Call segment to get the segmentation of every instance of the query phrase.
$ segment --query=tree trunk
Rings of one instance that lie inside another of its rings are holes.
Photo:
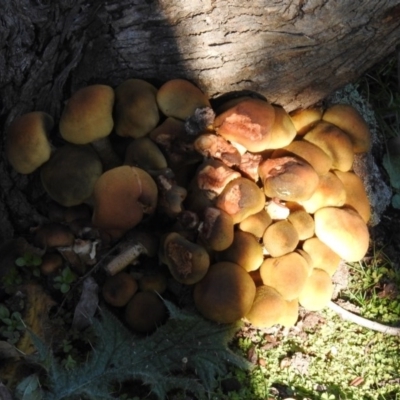
[[[143,78],[157,85],[169,79],[180,77],[190,79],[212,98],[230,91],[251,90],[261,93],[270,101],[284,106],[288,111],[313,104],[341,86],[357,78],[375,63],[391,52],[400,41],[400,2],[393,0],[348,1],[344,0],[249,1],[235,0],[154,1],[110,0],[61,0],[57,1],[37,0],[4,0],[0,17],[1,152],[0,157],[0,242],[22,232],[43,220],[45,197],[39,183],[38,175],[24,176],[14,173],[4,158],[4,130],[15,117],[29,111],[40,110],[48,112],[58,119],[64,101],[79,88],[92,83],[103,83],[115,86],[127,78]]]

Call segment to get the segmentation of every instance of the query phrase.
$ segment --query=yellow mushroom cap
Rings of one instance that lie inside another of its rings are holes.
[[[263,236],[263,243],[265,248],[272,257],[279,257],[291,252],[297,247],[299,240],[299,235],[296,229],[289,221],[285,220],[280,220],[270,225],[266,230]]]
[[[48,135],[54,124],[53,119],[49,114],[42,112],[31,112],[21,116],[14,120],[7,130],[5,146],[6,154],[8,160],[14,169],[21,174],[30,174],[47,161],[49,160],[51,153],[51,147],[48,139]]]
[[[146,81],[139,79],[128,79],[120,84],[115,90],[115,104],[114,109],[115,127],[115,131],[119,136],[126,137],[140,138],[144,136],[155,128],[159,121],[159,113],[156,98],[157,90],[153,85]]]
[[[334,171],[335,175],[339,178],[343,185],[345,190],[346,196],[345,200],[344,205],[349,206],[355,209],[360,215],[367,224],[371,216],[371,209],[368,197],[362,179],[352,172],[348,172]]]
[[[311,129],[316,123],[322,119],[322,108],[308,108],[306,109],[300,109],[293,111],[289,114],[293,124],[294,125],[298,135],[303,135]]]
[[[272,219],[265,209],[262,210],[255,214],[249,216],[240,222],[238,226],[240,230],[251,233],[258,238],[262,237],[267,227],[272,223]]]
[[[195,110],[198,108],[210,107],[210,103],[206,95],[196,86],[188,80],[180,79],[174,79],[168,81],[161,86],[158,91],[156,97],[159,108],[165,116],[177,118],[181,120],[184,120],[194,114]]]
[[[298,237],[300,241],[310,238],[314,235],[314,221],[312,217],[309,213],[304,210],[297,210],[289,214],[288,220],[294,227],[298,233]]]
[[[314,214],[318,209],[329,206],[341,207],[345,204],[346,192],[343,184],[337,176],[332,172],[328,172],[328,173],[319,177],[319,183],[311,197],[309,199],[299,202],[304,208],[308,213]]]
[[[218,261],[228,261],[233,262],[239,265],[249,272],[258,269],[263,261],[263,251],[262,247],[255,236],[247,232],[235,231],[232,244],[229,247],[222,251],[217,253],[216,256]]]
[[[349,262],[355,262],[361,260],[365,255],[368,249],[369,243],[369,232],[366,224],[357,212],[349,208],[324,207],[318,210],[314,215],[316,236],[343,259]]]
[[[287,146],[292,142],[296,135],[296,130],[288,113],[281,107],[274,106],[275,111],[275,115],[274,122],[271,128],[270,133],[270,141],[267,148],[270,149],[275,149]]]
[[[262,329],[263,328],[268,328],[281,322],[288,309],[287,303],[278,291],[270,286],[263,285],[256,288],[255,298],[252,307],[245,317],[254,327]]]
[[[194,301],[197,309],[203,316],[213,321],[221,323],[232,323],[244,317],[249,311],[253,303],[256,291],[255,283],[247,272],[240,266],[234,263],[228,262],[219,262],[211,265],[205,277],[195,285],[194,292]]]
[[[60,119],[59,127],[61,136],[67,141],[74,144],[87,144],[108,136],[112,131],[114,124],[112,116],[115,95],[113,90],[110,86],[97,84],[85,87],[75,92],[67,102]]]
[[[271,130],[273,126],[275,118],[275,108],[265,101],[259,99],[249,98],[243,98],[242,100],[215,118],[214,124],[216,132],[228,140],[237,143],[252,152],[257,152],[262,151],[268,148],[271,140]]]
[[[336,126],[325,121],[321,121],[315,125],[316,126],[306,134],[303,139],[312,143],[319,147],[331,157],[332,161],[332,168],[342,171],[348,171],[352,168],[354,157],[353,146],[350,138],[346,133]]]
[[[322,119],[337,126],[349,136],[353,146],[353,153],[360,153],[369,151],[371,147],[371,135],[367,124],[358,111],[352,106],[345,104],[337,104],[328,108],[324,113]]]
[[[337,254],[329,247],[316,237],[314,237],[304,241],[302,248],[308,254],[311,259],[311,264],[313,268],[323,269],[330,275],[328,276],[333,276],[339,265],[341,259],[339,255]]]
[[[333,286],[331,278],[327,272],[321,269],[314,268],[311,274],[307,279],[304,285],[303,289],[299,295],[299,303],[306,309],[310,311],[315,311],[323,309],[327,305],[331,299],[333,291]]]
[[[309,275],[309,266],[306,260],[301,255],[296,252],[293,252],[282,256],[265,259],[260,268],[260,272],[263,283],[276,289],[282,296],[286,300],[292,300],[298,298]]]

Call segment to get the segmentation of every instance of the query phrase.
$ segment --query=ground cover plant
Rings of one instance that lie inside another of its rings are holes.
[[[42,260],[28,252],[15,259],[15,267],[2,282],[9,294],[22,283],[26,284],[24,289],[29,295],[13,296],[13,301],[0,306],[1,353],[7,360],[2,367],[2,377],[14,382],[16,397],[21,399],[104,398],[136,399],[147,398],[196,399],[200,398],[225,399],[396,399],[400,390],[399,337],[389,336],[362,328],[353,323],[343,321],[329,309],[318,312],[301,312],[296,327],[288,329],[277,327],[260,330],[247,325],[219,325],[205,321],[192,310],[190,314],[175,307],[172,303],[192,306],[186,292],[177,286],[166,302],[171,318],[150,336],[132,336],[107,310],[88,316],[93,310],[84,309],[86,328],[69,329],[76,324],[76,297],[89,295],[95,300],[97,293],[81,289],[84,279],[78,278],[68,269],[63,269],[50,278],[38,270]],[[394,226],[398,226],[399,216],[394,202],[389,211],[384,214],[381,226],[373,229],[374,247],[362,262],[342,265],[336,282],[342,287],[335,300],[352,311],[372,320],[395,326],[399,324],[400,304],[399,286],[400,282],[399,259]],[[396,57],[391,57],[372,71],[356,87],[358,95],[366,97],[392,137],[398,132],[398,89],[395,85],[397,72]],[[396,170],[385,167],[387,180],[392,186],[396,179]],[[52,289],[56,305],[39,286],[43,282]],[[50,325],[52,341],[46,341],[46,328]],[[18,341],[22,343],[17,353],[13,345]]]

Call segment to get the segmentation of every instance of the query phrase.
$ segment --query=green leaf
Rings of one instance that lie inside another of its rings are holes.
[[[43,394],[39,384],[38,375],[34,374],[23,379],[17,386],[15,391],[15,395],[18,400],[40,400],[43,398]]]
[[[60,291],[65,294],[66,293],[70,290],[70,285],[67,283],[62,283],[60,287]]]
[[[26,261],[24,257],[20,257],[15,260],[15,264],[20,267],[26,266],[26,264],[27,266]]]
[[[10,315],[10,313],[8,309],[4,304],[0,304],[0,318],[1,320],[5,318],[8,318]]]
[[[397,194],[396,192],[392,198],[392,206],[397,209],[400,209],[400,194]]]

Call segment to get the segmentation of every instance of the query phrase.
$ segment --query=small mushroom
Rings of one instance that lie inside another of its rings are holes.
[[[128,79],[120,84],[115,90],[115,104],[114,108],[115,130],[118,135],[124,137],[140,138],[144,136],[155,128],[159,121],[159,113],[156,98],[157,90],[152,84],[141,79]]]
[[[216,251],[221,251],[231,246],[234,239],[234,226],[232,217],[222,210],[212,207],[207,207],[203,213],[202,223],[199,228],[199,239],[209,248]]]
[[[311,165],[303,161],[297,157],[280,157],[282,158],[267,159],[262,162],[259,167],[259,171],[260,177],[263,183],[264,191],[265,195],[271,198],[276,198],[287,201],[300,201],[307,200],[314,192],[319,182],[319,176]]]
[[[224,250],[217,253],[216,257],[218,261],[227,261],[232,262],[241,266],[248,272],[253,271],[258,269],[263,261],[263,249],[256,237],[249,232],[235,231],[231,245]]]
[[[274,325],[281,323],[283,317],[287,310],[287,303],[282,296],[277,290],[269,286],[263,285],[256,288],[256,292],[254,301],[250,310],[245,316],[245,317],[254,327],[259,329],[268,328]]]
[[[348,171],[352,168],[354,156],[353,147],[350,137],[338,127],[325,121],[321,121],[303,137],[303,139],[314,144],[322,149],[325,153],[329,155],[332,160],[332,168],[342,171]]]
[[[268,213],[263,209],[257,213],[249,216],[240,222],[238,226],[241,231],[252,233],[255,237],[260,238],[262,237],[266,229],[272,222],[272,220]]]
[[[138,284],[136,280],[129,274],[125,272],[120,272],[113,276],[107,278],[103,286],[102,290],[102,294],[105,301],[109,304],[115,307],[124,307],[134,295],[138,289]]]
[[[265,202],[265,196],[259,187],[252,181],[246,178],[240,177],[231,181],[227,184],[222,192],[215,200],[215,206],[223,210],[232,216],[234,224],[239,223],[250,215],[257,213],[263,209]]]
[[[152,215],[156,209],[158,192],[156,184],[149,174],[143,170],[139,168],[127,166],[120,166],[107,171],[96,182],[93,193],[94,205],[93,215],[92,219],[94,226],[105,231],[126,231],[137,225],[142,219],[145,214]]]
[[[174,218],[184,211],[183,207],[183,203],[187,196],[187,190],[183,187],[177,185],[174,179],[169,177],[166,173],[161,173],[155,178],[158,189],[159,196],[158,197],[157,210],[161,213],[166,215],[170,218]]]
[[[263,100],[251,98],[243,98],[230,108],[220,114],[215,118],[214,125],[216,132],[231,142],[235,142],[245,147],[248,151],[255,152],[259,152],[270,148],[271,134],[270,132],[274,124],[275,118],[275,108],[270,104]]]
[[[207,273],[210,263],[210,258],[205,248],[188,240],[176,232],[170,232],[163,240],[161,246],[162,261],[167,265],[174,279],[181,283],[189,285],[196,283],[202,279]]]
[[[143,169],[151,175],[154,176],[158,172],[168,167],[167,162],[163,154],[157,145],[150,139],[146,136],[135,139],[130,143],[126,149],[125,156],[124,165],[136,166]]]
[[[272,257],[279,257],[289,253],[293,251],[297,247],[299,240],[299,235],[296,229],[289,221],[285,220],[280,220],[282,221],[277,221],[272,224],[268,226],[263,236],[263,243],[265,248]]]
[[[356,174],[352,172],[348,172],[334,171],[334,174],[339,178],[343,185],[345,190],[346,195],[344,205],[354,208],[360,215],[367,224],[371,216],[371,208],[369,200],[362,180]]]
[[[57,253],[47,253],[42,257],[42,261],[40,265],[40,271],[42,275],[46,276],[54,274],[61,270],[61,269],[63,265],[63,259],[61,255]]]
[[[331,278],[327,272],[323,270],[318,268],[314,268],[311,274],[307,279],[299,296],[299,302],[306,310],[311,311],[317,311],[322,309],[327,306],[332,297],[333,291],[333,286]]]
[[[157,103],[162,113],[168,117],[172,117],[184,120],[194,114],[195,110],[199,108],[210,107],[210,103],[206,95],[201,90],[188,80],[180,79],[174,79],[166,82],[160,87],[157,93]]]
[[[297,134],[296,129],[288,113],[281,107],[274,106],[275,112],[275,119],[270,131],[270,141],[267,149],[276,149],[284,147],[290,144],[293,140]]]
[[[167,288],[167,281],[166,276],[162,273],[157,273],[155,274],[142,276],[139,280],[139,289],[142,291],[149,291],[156,292],[160,295],[164,293]]]
[[[282,296],[286,300],[290,301],[297,298],[302,291],[309,274],[309,266],[306,260],[301,255],[296,252],[292,252],[282,256],[265,259],[260,268],[260,272],[263,284],[275,288]]]
[[[332,160],[330,156],[324,152],[321,148],[317,146],[312,143],[305,140],[295,140],[288,145],[282,148],[276,150],[272,153],[271,158],[278,158],[288,156],[295,156],[307,162],[314,168],[318,175],[323,175],[327,173],[332,167]]]
[[[231,167],[235,165],[239,165],[241,161],[241,156],[238,150],[231,144],[221,136],[210,133],[201,135],[194,141],[194,148],[203,156],[209,158],[213,158],[217,159],[221,161],[228,166]]]
[[[111,145],[108,138],[114,126],[114,123],[112,115],[115,97],[113,88],[109,86],[97,84],[82,88],[73,94],[66,104],[62,113],[59,124],[60,134],[67,142],[78,145],[92,144],[104,164],[105,170],[122,164]]]
[[[22,174],[29,174],[33,172],[47,161],[48,161],[51,155],[51,147],[48,136],[54,124],[53,119],[49,114],[42,112],[31,112],[21,116],[14,120],[8,128],[6,135],[5,148],[7,159],[15,170]]]
[[[41,248],[52,249],[59,247],[64,247],[73,245],[75,238],[71,230],[66,226],[59,223],[49,223],[43,225],[37,229],[36,229],[33,241],[34,245]]]
[[[156,328],[164,323],[168,315],[166,307],[162,300],[155,292],[143,291],[135,294],[128,303],[125,309],[125,320],[129,327],[140,333],[152,333]]]
[[[294,227],[297,231],[299,240],[302,241],[312,237],[314,234],[314,221],[311,215],[307,212],[303,210],[299,210],[293,212],[289,214],[288,220]]]
[[[294,125],[298,135],[302,136],[310,130],[316,123],[322,119],[322,108],[308,108],[306,109],[300,109],[293,111],[289,114],[293,124]]]
[[[80,146],[68,144],[57,149],[47,163],[43,165],[40,172],[42,184],[46,191],[53,200],[62,205],[68,207],[79,205],[91,198],[94,188],[96,182],[103,172],[102,164],[96,152],[90,146]]]
[[[304,208],[308,213],[313,214],[319,209],[324,207],[331,206],[340,207],[344,205],[346,197],[346,192],[343,184],[337,176],[332,172],[328,172],[328,173],[319,177],[319,183],[311,197],[309,199],[299,202]]]
[[[195,285],[193,295],[196,308],[204,317],[218,323],[232,323],[247,315],[250,310],[254,300],[256,289],[254,282],[248,273],[240,266],[234,263],[228,262],[219,262],[211,265],[205,277]]]
[[[308,254],[311,259],[311,263],[312,267],[325,270],[329,275],[329,276],[333,276],[339,265],[341,259],[339,255],[337,254],[329,247],[316,237],[305,240],[302,246],[303,250]]]
[[[353,146],[353,153],[361,153],[369,151],[371,147],[371,135],[367,124],[359,112],[353,107],[347,104],[335,104],[327,109],[321,118],[325,121],[335,125],[345,132],[349,136]]]
[[[366,224],[359,214],[355,211],[349,208],[326,207],[316,211],[314,215],[316,236],[342,258],[346,261],[351,262],[360,261],[365,255],[368,249],[369,243],[369,232]]]

